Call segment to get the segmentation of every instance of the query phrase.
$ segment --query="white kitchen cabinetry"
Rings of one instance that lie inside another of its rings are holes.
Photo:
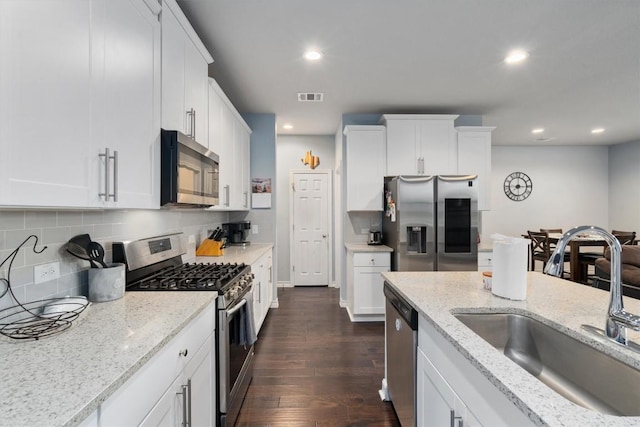
[[[385,299],[383,291],[384,282],[381,273],[390,271],[390,252],[355,252],[349,251],[347,259],[347,269],[348,275],[347,286],[348,311],[352,321],[375,321],[384,320],[385,308]]]
[[[202,145],[207,145],[208,133],[208,117],[207,94],[208,66],[213,60],[179,7],[174,0],[163,0],[162,27],[162,128],[172,130],[177,130],[193,138]]]
[[[387,163],[386,176],[405,175],[424,175],[457,174],[457,145],[454,121],[459,115],[401,115],[391,114],[383,116],[381,121],[386,127],[386,143]]]
[[[215,328],[216,304],[212,303],[163,348],[155,355],[106,401],[101,406],[99,412],[99,426],[125,425],[168,426],[182,426],[183,409],[191,410],[192,425],[215,425],[216,410],[215,375]],[[181,394],[186,388],[187,394],[184,400]],[[186,400],[188,407],[182,407]]]
[[[492,261],[493,255],[492,251],[478,251],[478,259],[477,257],[478,265],[478,271],[492,271]]]
[[[0,3],[0,94],[0,152],[0,205],[12,206],[158,208],[159,189],[155,172],[160,157],[156,147],[159,136],[160,54],[160,5],[149,0],[33,1],[7,0]],[[111,159],[105,159],[105,149],[109,149]],[[46,62],[48,70],[43,74],[41,65]]]
[[[420,397],[419,401],[421,404],[417,405],[417,425],[422,426],[430,425],[437,426],[463,426],[468,427],[479,426],[480,424],[477,420],[438,372],[421,350],[417,349],[417,393]]]
[[[198,351],[193,358],[139,425],[143,427],[156,427],[160,426],[177,427],[186,425],[193,426],[215,426],[215,402],[213,393],[215,392],[215,382],[212,383],[213,363],[212,339],[211,335]]]
[[[478,210],[482,211],[491,209],[491,134],[495,127],[481,127],[464,126],[460,127],[456,127],[457,134],[458,156],[457,173],[466,175],[471,174],[478,175]]]
[[[424,426],[439,425],[454,426],[534,426],[528,417],[522,412],[501,392],[446,339],[438,332],[424,316],[420,315],[418,331],[417,368],[417,393],[416,397],[417,417],[417,425]]]
[[[220,204],[209,209],[214,210],[248,210],[250,199],[250,138],[251,130],[232,104],[214,79],[209,78],[208,96],[209,112],[209,149],[220,156],[219,176]]]
[[[385,145],[386,131],[384,126],[354,126],[350,125],[345,127],[344,134],[346,138],[346,177],[347,199],[347,211],[383,211],[383,198],[382,193],[384,185],[384,179],[386,168],[386,152]]]
[[[256,262],[251,265],[252,271],[254,275],[253,286],[253,290],[254,320],[257,334],[259,332],[270,308],[271,302],[273,298],[273,279],[272,256],[272,248],[267,253],[260,257]]]

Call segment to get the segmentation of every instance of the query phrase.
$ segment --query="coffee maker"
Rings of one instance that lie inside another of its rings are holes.
[[[250,243],[248,240],[249,230],[251,229],[251,225],[250,221],[243,221],[239,222],[226,223],[222,224],[222,228],[227,236],[227,242],[231,245],[246,245]]]

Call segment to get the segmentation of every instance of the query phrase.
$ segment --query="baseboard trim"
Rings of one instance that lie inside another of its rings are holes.
[[[347,308],[348,306],[348,301],[343,299],[340,299],[339,304],[340,307],[343,308]]]
[[[293,287],[294,286],[290,283],[292,282],[286,282],[281,281],[277,282],[277,287],[285,288],[289,287]]]

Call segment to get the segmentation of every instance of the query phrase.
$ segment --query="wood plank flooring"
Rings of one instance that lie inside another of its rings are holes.
[[[293,426],[297,427],[370,426],[400,426],[390,402],[381,402],[378,393],[384,373],[384,322],[351,323],[345,310],[339,307],[339,289],[323,287],[278,288],[279,309],[271,309],[262,327],[256,347],[254,376],[235,426]]]

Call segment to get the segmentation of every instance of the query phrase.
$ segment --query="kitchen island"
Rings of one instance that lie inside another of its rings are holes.
[[[472,387],[481,390],[488,402],[481,402],[486,406],[498,405],[496,412],[512,412],[530,425],[569,426],[623,426],[640,425],[640,417],[620,417],[600,414],[572,403],[550,389],[489,344],[458,320],[453,314],[464,312],[525,314],[631,365],[640,370],[640,355],[583,331],[580,325],[587,324],[602,328],[605,324],[609,293],[572,282],[534,272],[528,273],[528,291],[526,301],[512,301],[497,297],[483,288],[481,272],[390,272],[383,274],[384,279],[410,302],[419,313],[420,328],[434,331],[435,339],[450,350],[447,359],[459,358],[465,366],[455,370],[466,374],[472,385],[459,392],[463,400]],[[640,313],[640,301],[625,298],[625,308],[632,313]],[[629,331],[629,339],[640,343],[640,334]],[[475,413],[478,423],[488,425],[486,419]],[[418,330],[421,338],[424,331]],[[418,411],[422,402],[418,401]],[[486,383],[484,387],[477,383]]]

